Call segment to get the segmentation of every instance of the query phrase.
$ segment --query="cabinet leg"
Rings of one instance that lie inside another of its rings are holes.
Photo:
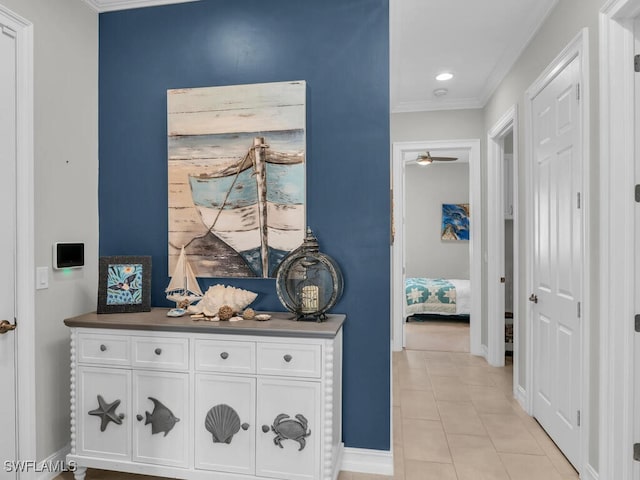
[[[78,466],[75,471],[74,474],[74,480],[85,480],[85,479],[87,468]]]

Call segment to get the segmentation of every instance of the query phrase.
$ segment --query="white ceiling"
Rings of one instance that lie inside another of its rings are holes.
[[[390,0],[390,92],[392,113],[467,108],[482,108],[558,0]],[[83,0],[99,12],[194,1],[199,0]],[[455,78],[447,82],[438,82],[434,76],[445,70],[455,74]],[[448,88],[447,96],[437,97],[432,92],[437,88]]]
[[[535,33],[557,0],[390,0],[391,112],[403,112],[483,107]],[[435,81],[435,76],[442,71],[449,71],[455,74],[454,79],[444,82]],[[448,94],[437,98],[432,92],[437,88],[448,88]]]

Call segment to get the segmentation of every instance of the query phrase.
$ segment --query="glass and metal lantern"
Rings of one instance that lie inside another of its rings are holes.
[[[343,289],[343,278],[339,267],[331,257],[319,251],[318,242],[311,229],[307,228],[306,236],[302,245],[287,256],[280,265],[277,274],[276,286],[279,299],[288,310],[296,314],[296,320],[307,319],[313,319],[319,322],[326,319],[326,312],[334,306],[341,297]]]

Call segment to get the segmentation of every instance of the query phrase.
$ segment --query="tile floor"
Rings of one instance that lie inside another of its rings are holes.
[[[490,367],[485,360],[463,352],[405,350],[393,353],[393,440],[395,471],[394,477],[347,472],[341,472],[338,480],[576,480],[579,476],[536,421],[527,415],[512,397],[512,365],[501,368]],[[89,469],[86,480],[154,480],[158,477],[123,474]],[[73,478],[70,473],[63,473],[54,480],[69,480]]]

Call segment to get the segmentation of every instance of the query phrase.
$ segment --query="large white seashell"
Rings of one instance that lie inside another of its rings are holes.
[[[233,408],[225,404],[218,404],[210,409],[206,416],[205,423],[205,427],[212,435],[214,443],[225,443],[230,444],[233,437],[240,429],[241,425],[239,416]]]
[[[234,287],[217,284],[209,288],[198,304],[189,306],[188,312],[193,313],[203,313],[207,316],[216,316],[221,306],[226,305],[230,306],[234,312],[240,312],[255,300],[257,296],[256,293]]]

